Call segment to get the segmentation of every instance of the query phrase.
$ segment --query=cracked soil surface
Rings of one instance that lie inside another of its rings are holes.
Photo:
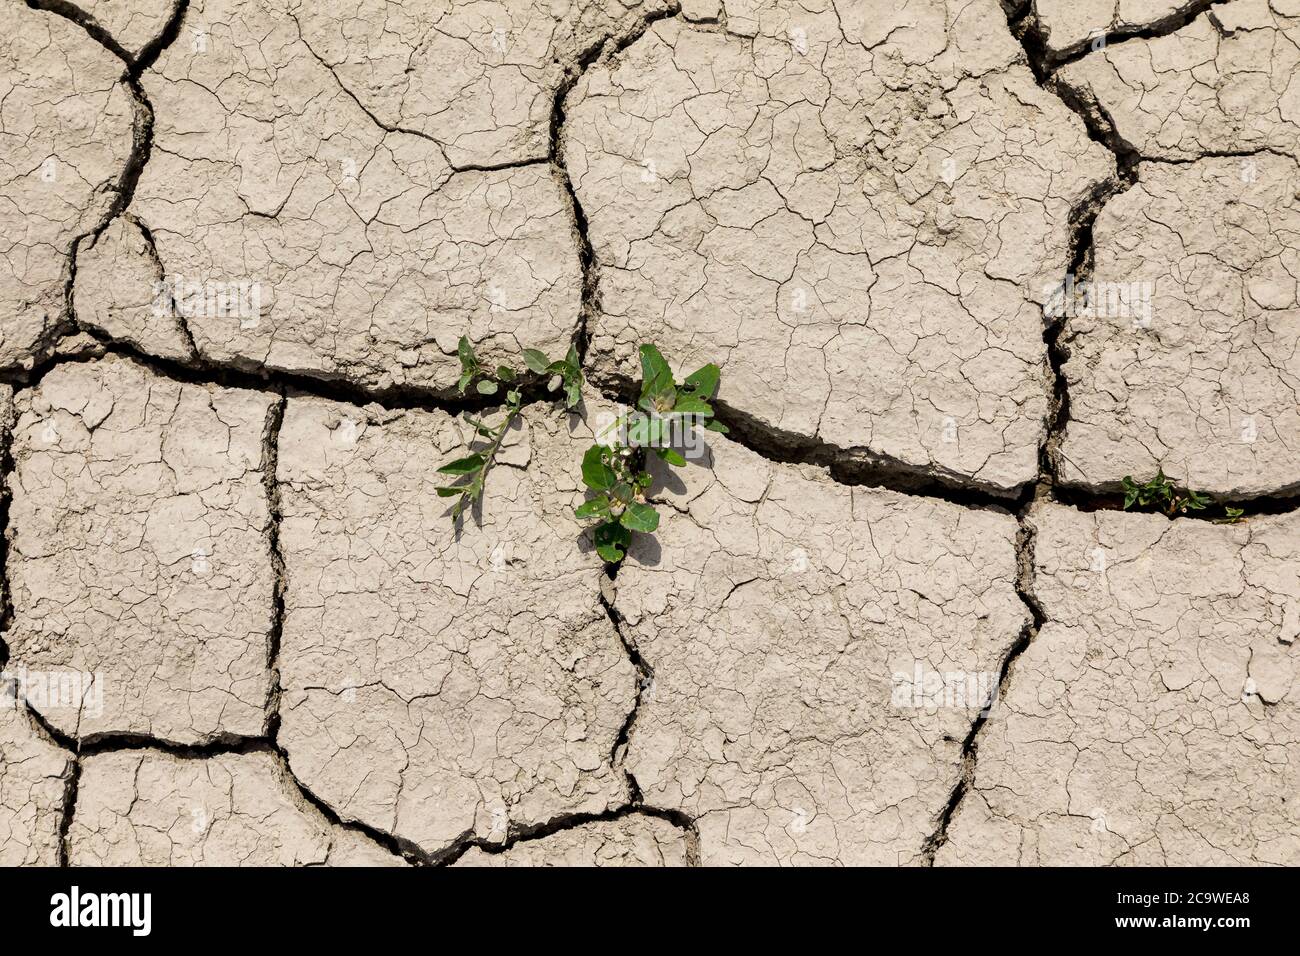
[[[339,0],[4,0],[0,95],[0,866],[1300,865],[1300,0]],[[608,564],[572,512],[584,499],[582,455],[638,383],[640,344],[656,343],[679,375],[716,361],[720,433],[685,467],[651,466],[661,524]],[[486,367],[521,364],[522,349],[577,356],[588,384],[572,412],[529,379],[479,501],[456,527],[438,470],[474,437],[466,414],[500,420],[502,397],[458,392],[463,336]],[[1209,497],[1207,510],[1168,515],[1123,509],[1123,483],[1158,471]]]

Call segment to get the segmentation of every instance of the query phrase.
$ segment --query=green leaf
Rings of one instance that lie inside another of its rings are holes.
[[[662,444],[661,439],[667,424],[664,419],[656,415],[638,415],[630,421],[627,431],[627,443],[634,447],[653,447]]]
[[[594,535],[597,551],[601,558],[608,562],[617,562],[625,556],[625,549],[630,542],[631,536],[629,531],[616,522],[611,521],[600,525],[595,530]]]
[[[668,363],[654,344],[643,344],[639,350],[643,376],[643,381],[650,382],[671,374]]]
[[[1124,476],[1121,483],[1122,489],[1124,492],[1124,502],[1123,506],[1124,510],[1129,510],[1138,499],[1140,492],[1138,487],[1131,476]]]
[[[461,336],[458,342],[458,354],[463,370],[467,372],[478,370],[478,360],[471,344],[466,336]]]
[[[659,513],[650,505],[633,502],[627,506],[620,519],[622,525],[629,530],[650,533],[655,531],[659,523]]]
[[[688,377],[683,384],[685,389],[691,391],[701,398],[709,398],[713,396],[719,384],[720,378],[720,370],[716,364],[710,363],[697,370]]]
[[[610,507],[608,497],[603,494],[586,502],[575,509],[575,517],[581,520],[595,517],[610,518]]]
[[[545,354],[538,350],[534,349],[523,349],[523,356],[525,363],[530,370],[535,373],[542,374],[546,372],[551,363]]]
[[[466,489],[462,487],[441,486],[436,488],[438,497],[446,498],[456,496],[465,493]]]
[[[547,391],[554,391],[563,385],[565,390],[564,405],[571,410],[580,402],[581,388],[583,380],[575,346],[570,345],[566,359],[548,362],[544,354],[536,350],[525,350],[525,358],[532,370],[540,374],[547,374],[553,376],[547,385]]]
[[[480,380],[477,384],[476,388],[479,393],[485,395],[490,395],[495,394],[498,390],[498,386],[496,382],[489,380]]]
[[[670,464],[679,467],[685,466],[687,463],[686,459],[678,452],[669,448],[656,448],[654,450],[659,457]]]
[[[458,389],[461,394],[463,394],[475,375],[474,370],[468,370],[463,372],[458,381]]]
[[[673,377],[667,362],[657,348],[651,344],[643,344],[640,348],[640,355],[642,370],[642,397],[655,398],[673,389]]]
[[[476,453],[441,466],[438,470],[439,473],[455,475],[467,475],[476,472],[483,467],[484,461],[482,455]]]
[[[507,401],[509,405],[516,407],[520,406],[521,398],[521,393],[517,390],[512,389],[507,392]]]
[[[618,482],[612,489],[610,493],[611,500],[616,503],[620,503],[625,505],[631,502],[635,493],[633,487],[629,484],[625,482]]]
[[[724,435],[729,433],[729,428],[716,419],[710,419],[705,426],[706,429]]]
[[[705,415],[710,416],[714,413],[712,407],[702,399],[693,395],[682,395],[677,398],[673,410],[677,414]]]
[[[596,491],[605,491],[614,485],[616,478],[615,474],[604,461],[602,455],[604,448],[599,445],[592,445],[585,454],[582,463],[582,472],[584,484]]]
[[[497,369],[497,379],[502,382],[511,382],[515,380],[516,374],[514,370],[507,366],[499,365]]]

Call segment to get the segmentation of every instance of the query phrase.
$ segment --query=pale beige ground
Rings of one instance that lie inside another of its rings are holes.
[[[578,550],[571,508],[582,499],[571,471],[592,438],[584,427],[571,436],[566,416],[531,410],[520,427],[519,443],[491,478],[492,495],[479,526],[457,536],[447,514],[450,502],[435,496],[437,463],[451,457],[464,427],[442,412],[373,413],[317,400],[291,399],[280,434],[281,542],[288,577],[281,656],[283,689],[281,740],[297,778],[345,816],[410,839],[432,854],[467,834],[499,843],[513,826],[536,826],[562,814],[603,812],[627,802],[627,782],[611,760],[620,728],[635,699],[636,673],[599,601],[603,564],[591,549]]]
[[[95,227],[106,213],[132,147],[132,129],[137,109],[120,79],[123,63],[87,37],[81,28],[60,17],[30,9],[15,0],[5,0],[6,27],[0,39],[0,211],[5,227],[0,242],[4,268],[0,270],[0,366],[28,364],[46,348],[63,311],[63,287],[70,277],[70,253],[78,237]]]
[[[938,856],[938,863],[1193,865],[1275,864],[1295,866],[1300,860],[1300,826],[1293,804],[1300,777],[1300,684],[1296,679],[1294,645],[1300,576],[1300,520],[1294,515],[1259,518],[1238,526],[1109,513],[1084,514],[1060,505],[1035,506],[1028,519],[1036,530],[1034,592],[1049,620],[1016,664],[1001,714],[981,741],[978,775]]]
[[[829,2],[815,15],[799,10],[767,9],[753,38],[668,20],[657,24],[617,59],[589,70],[567,98],[564,149],[571,176],[588,219],[602,290],[602,313],[594,329],[592,360],[597,377],[635,376],[636,346],[651,337],[689,366],[716,359],[723,368],[722,400],[777,430],[952,475],[962,482],[1010,491],[1033,479],[1050,388],[1037,305],[1067,266],[1068,211],[1113,170],[1113,161],[1062,103],[1037,87],[993,0],[969,4],[838,15]]]
[[[8,682],[0,688],[0,774],[0,866],[34,865],[51,866],[57,864],[59,825],[66,812],[67,780],[71,772],[72,756],[43,735],[33,720],[14,705],[14,686]]]
[[[257,735],[264,729],[270,684],[268,657],[272,618],[273,574],[267,531],[270,518],[263,472],[269,415],[278,398],[263,392],[188,385],[157,376],[130,360],[111,357],[96,362],[59,364],[35,388],[18,393],[11,453],[8,578],[14,618],[6,636],[13,666],[42,671],[65,669],[104,676],[102,709],[55,707],[43,716],[67,735],[84,737],[107,733],[141,733],[186,744],[225,734]]]
[[[466,853],[455,865],[484,867],[521,866],[665,866],[678,867],[688,865],[687,841],[682,831],[671,823],[651,817],[637,815],[609,821],[576,826],[553,835],[518,844],[498,854],[475,848]]]
[[[1071,355],[1064,368],[1071,400],[1070,416],[1057,464],[1062,481],[1089,487],[1116,486],[1125,474],[1152,474],[1159,465],[1202,489],[1238,499],[1282,490],[1300,483],[1300,320],[1300,166],[1295,158],[1266,153],[1254,158],[1210,158],[1191,164],[1142,163],[1139,183],[1107,204],[1095,225],[1096,275],[1102,281],[1150,284],[1150,316],[1071,316],[1064,325]]]
[[[1103,48],[1109,38],[1155,28],[1187,14],[1198,6],[1198,0],[1032,0],[1032,8],[1045,44],[1054,56],[1060,56]]]
[[[896,675],[957,671],[994,673],[1030,616],[1014,591],[1016,524],[1012,516],[829,482],[815,470],[774,465],[723,439],[714,439],[710,467],[689,466],[681,490],[664,489],[672,512],[654,543],[636,543],[617,579],[617,603],[629,637],[655,669],[629,742],[628,764],[649,805],[683,811],[696,820],[705,864],[778,863],[904,864],[916,862],[960,774],[962,742],[983,701],[945,707],[896,706]]]
[[[276,759],[267,753],[226,754],[204,759],[188,759],[157,752],[123,751],[86,757],[80,777],[77,806],[67,838],[71,865],[152,866],[401,865],[401,860],[356,833],[330,823],[303,799]]]
[[[1215,153],[1248,153],[1268,150],[1295,156],[1300,140],[1300,7],[1298,0],[1233,0],[1215,7],[1172,34],[1153,39],[1111,44],[1063,68],[1061,78],[1102,110],[1119,135],[1145,158],[1193,160]]]
[[[5,0],[0,63],[0,443],[5,531],[0,582],[0,864],[620,866],[1300,863],[1296,639],[1300,633],[1300,311],[1300,0],[1087,0],[836,2],[829,0],[341,0],[191,0],[81,0],[54,13]],[[656,341],[680,374],[716,360],[730,437],[710,434],[708,454],[682,469],[657,468],[658,533],[638,536],[613,577],[576,520],[583,451],[638,379],[637,346]],[[489,366],[578,344],[589,381],[582,407],[569,414],[534,387],[476,511],[457,533],[436,470],[471,437],[455,389],[463,334]],[[1114,491],[1159,469],[1248,513],[1237,524],[1118,511]],[[1149,315],[1088,311],[1056,291],[1072,269],[1082,281],[1149,286]]]

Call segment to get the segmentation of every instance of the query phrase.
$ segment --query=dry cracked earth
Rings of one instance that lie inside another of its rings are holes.
[[[344,0],[5,0],[0,66],[0,427],[4,704],[0,709],[0,865],[643,865],[1300,864],[1300,25],[1300,0]],[[642,342],[656,342],[681,373],[715,360],[723,377],[707,456],[655,482],[664,522],[608,567],[573,517],[595,412],[634,397]],[[464,412],[492,405],[456,392],[461,335],[491,364],[577,346],[588,388],[573,414],[533,387],[474,517],[456,532],[435,470],[465,442]],[[1120,481],[1162,469],[1240,519],[1124,511]]]

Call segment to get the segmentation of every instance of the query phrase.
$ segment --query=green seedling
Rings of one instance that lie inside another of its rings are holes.
[[[466,413],[464,418],[474,430],[476,438],[487,441],[487,448],[449,462],[438,469],[438,473],[454,477],[458,483],[437,488],[439,497],[459,497],[452,511],[453,522],[459,520],[466,509],[481,498],[487,474],[492,467],[505,436],[521,410],[522,396],[519,386],[525,376],[509,366],[499,364],[494,370],[482,365],[467,337],[462,336],[458,343],[458,353],[462,369],[457,388],[463,395],[472,383],[479,395],[492,396],[505,389],[505,415],[497,425],[490,425],[479,417]],[[548,391],[554,392],[563,387],[565,408],[572,409],[579,403],[583,380],[576,349],[571,345],[564,360],[551,361],[544,353],[534,349],[525,349],[523,355],[527,370],[539,376],[546,376]]]
[[[1154,508],[1171,517],[1205,509],[1212,503],[1209,497],[1195,491],[1180,489],[1158,469],[1156,476],[1142,484],[1136,483],[1132,477],[1127,475],[1121,480],[1124,493],[1124,511],[1135,508]],[[1237,508],[1237,518],[1242,513]]]
[[[564,393],[564,404],[567,410],[575,408],[580,401],[583,378],[575,345],[571,345],[564,360],[549,361],[544,353],[534,349],[524,349],[523,356],[529,371],[548,377],[547,390],[553,392],[563,387]]]
[[[691,416],[691,421],[702,421],[707,429],[724,434],[728,429],[715,419],[711,402],[721,376],[716,364],[705,365],[680,383],[676,382],[666,360],[655,346],[647,343],[640,348],[642,383],[637,405],[639,412],[619,417],[584,454],[582,465],[583,482],[595,496],[574,510],[578,520],[596,520],[593,535],[598,555],[607,562],[619,562],[625,555],[633,532],[654,533],[661,517],[646,497],[653,476],[645,469],[647,449],[672,466],[685,466],[685,457],[669,445],[672,416]],[[615,429],[620,437],[608,446],[599,440]]]
[[[1226,524],[1234,524],[1238,523],[1243,519],[1244,509],[1224,506],[1225,517],[1217,519],[1217,523]]]

